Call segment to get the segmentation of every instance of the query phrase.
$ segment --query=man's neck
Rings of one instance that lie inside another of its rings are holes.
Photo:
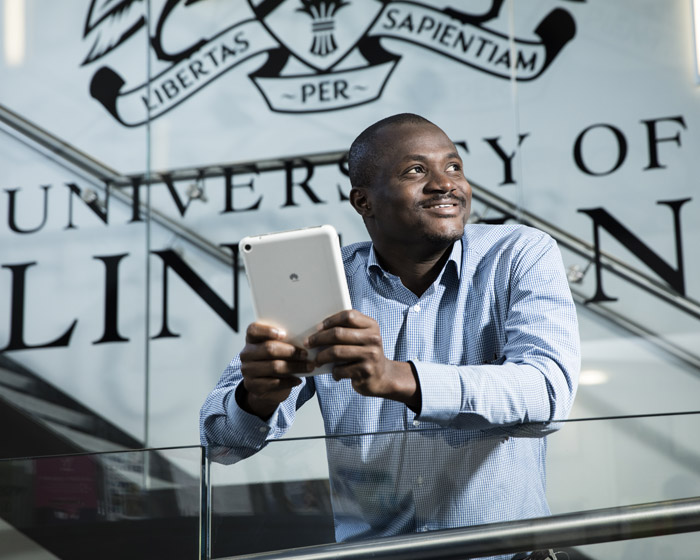
[[[400,278],[404,286],[420,297],[436,280],[450,256],[454,242],[447,247],[435,249],[418,254],[414,248],[407,247],[405,251],[399,251],[395,250],[382,252],[382,248],[375,246],[375,253],[379,262],[384,269]]]

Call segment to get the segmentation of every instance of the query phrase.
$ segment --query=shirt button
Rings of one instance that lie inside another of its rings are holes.
[[[427,532],[428,530],[427,526],[423,526],[419,528],[416,530],[419,532]]]
[[[412,307],[412,310],[417,313],[420,312],[421,308],[420,305],[417,304]]]
[[[414,421],[412,423],[414,427],[418,427],[420,425],[420,421],[416,420],[412,420]]]
[[[416,480],[416,482],[418,485],[422,485],[424,481],[422,476],[418,476]]]
[[[268,430],[268,428],[266,427],[259,427],[260,434],[261,433],[266,433]]]

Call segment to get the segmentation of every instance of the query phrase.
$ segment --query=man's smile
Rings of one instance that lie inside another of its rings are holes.
[[[434,198],[419,204],[419,207],[425,209],[438,211],[443,214],[451,214],[451,211],[457,208],[461,209],[465,207],[465,201],[453,195],[452,196],[446,197]]]

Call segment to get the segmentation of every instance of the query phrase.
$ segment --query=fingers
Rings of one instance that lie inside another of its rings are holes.
[[[258,322],[254,322],[249,325],[246,331],[246,343],[254,343],[261,342],[265,340],[282,340],[286,337],[286,333],[283,329],[270,325]]]
[[[242,373],[245,378],[260,377],[275,377],[310,372],[313,368],[313,364],[308,361],[308,353],[305,349],[296,347],[284,340],[286,333],[278,328],[260,323],[251,323],[246,332],[246,344],[240,355]]]
[[[344,326],[354,328],[364,328],[376,323],[373,319],[354,309],[350,309],[339,312],[325,319],[322,324],[322,329],[327,329],[338,326]]]
[[[381,364],[384,358],[384,354],[381,345],[338,345],[334,345],[322,348],[317,355],[315,361],[318,365],[330,363],[335,364],[334,371],[339,369],[343,366],[349,366],[360,363],[369,364]],[[369,366],[365,365],[365,368]]]
[[[297,374],[303,374],[311,372],[314,368],[314,362],[295,360],[284,360],[280,359],[276,360],[244,361],[241,353],[241,372],[244,378],[261,378],[268,377],[273,378],[284,377]]]
[[[359,346],[376,345],[381,346],[381,337],[378,325],[375,320],[355,310],[346,310],[327,318],[318,328],[317,332],[309,336],[305,342],[305,346],[309,348],[338,345],[355,345]]]
[[[265,340],[257,343],[247,343],[241,353],[241,361],[245,362],[280,360],[297,361],[305,361],[309,355],[305,349],[296,347],[286,342],[277,340]]]

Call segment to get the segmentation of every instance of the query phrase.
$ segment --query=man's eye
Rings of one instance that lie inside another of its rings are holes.
[[[407,173],[412,174],[414,174],[421,173],[423,170],[422,166],[417,166],[419,165],[411,167],[407,171]]]
[[[457,163],[453,163],[448,165],[448,170],[451,171],[457,171],[461,170],[461,165]]]

